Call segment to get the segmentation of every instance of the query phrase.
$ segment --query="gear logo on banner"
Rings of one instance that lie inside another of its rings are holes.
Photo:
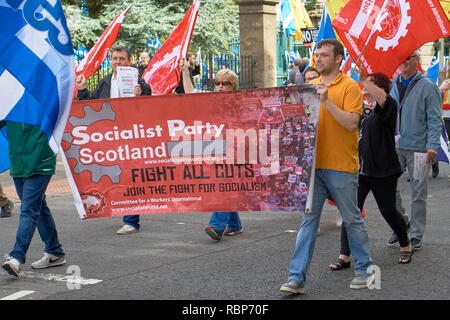
[[[70,144],[70,148],[65,151],[66,159],[75,159],[77,163],[74,169],[75,174],[80,174],[88,170],[91,174],[91,182],[97,183],[105,176],[109,177],[111,181],[115,184],[119,183],[122,171],[119,165],[106,166],[97,164],[96,163],[87,165],[83,164],[80,160],[80,152],[81,146],[72,144],[73,138],[72,134],[68,133],[64,133],[62,140]],[[98,121],[109,120],[114,120],[116,115],[109,103],[103,103],[101,110],[97,111],[88,105],[84,106],[85,115],[81,119],[75,116],[71,116],[68,121],[74,127],[82,125],[89,126]]]
[[[385,11],[389,14],[381,21],[380,26],[381,31],[377,38],[375,46],[377,50],[387,51],[396,47],[399,43],[400,38],[405,36],[408,32],[407,26],[411,23],[411,18],[408,14],[410,7],[408,0],[390,0],[386,6]]]

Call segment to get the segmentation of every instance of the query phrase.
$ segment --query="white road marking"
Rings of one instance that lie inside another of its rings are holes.
[[[102,281],[103,280],[95,279],[88,279],[81,277],[75,277],[71,275],[47,274],[31,272],[32,271],[25,271],[20,273],[20,276],[33,279],[40,279],[48,281],[69,282],[74,284],[87,285],[96,284]]]
[[[18,292],[0,299],[1,300],[16,300],[33,293],[36,291],[24,290],[23,290]]]

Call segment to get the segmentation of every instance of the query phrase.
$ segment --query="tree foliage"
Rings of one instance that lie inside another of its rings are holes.
[[[311,11],[315,10],[317,4],[317,0],[305,0],[303,1],[306,11]]]
[[[75,48],[79,43],[89,49],[93,46],[105,29],[120,11],[124,11],[131,3],[133,5],[124,20],[116,41],[116,45],[124,45],[132,50],[141,51],[149,51],[145,44],[156,32],[162,44],[182,19],[186,11],[192,4],[193,0],[122,0],[84,1],[88,14],[83,13],[81,2],[76,0],[62,0]],[[204,50],[215,53],[227,51],[229,41],[239,38],[239,26],[238,7],[233,0],[202,0],[190,46],[190,51],[194,52],[200,47]]]

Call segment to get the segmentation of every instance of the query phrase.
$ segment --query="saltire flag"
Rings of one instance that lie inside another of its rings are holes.
[[[438,161],[450,163],[450,155],[448,143],[448,134],[447,136],[445,125],[442,126],[442,131],[440,139],[441,147],[436,157],[437,162]]]
[[[157,33],[155,33],[155,40],[153,44],[154,48],[158,49],[162,47],[162,45],[160,41],[159,37]]]
[[[153,36],[151,34],[151,39],[147,41],[146,46],[154,48],[159,49],[162,45],[160,41],[157,33],[155,33],[155,40],[152,40]]]
[[[75,76],[74,57],[74,50],[64,14],[60,1],[52,1],[53,5],[47,1],[17,0],[0,0],[0,28],[1,32],[0,45],[0,120],[15,122],[39,126],[42,132],[47,135],[49,145],[54,153],[58,152],[70,109]],[[9,165],[7,146],[7,141],[2,130],[0,146],[0,172],[7,170]]]
[[[130,5],[126,10],[118,14],[114,20],[111,23],[105,30],[97,42],[89,51],[82,61],[77,65],[76,70],[76,78],[82,73],[87,81],[97,70],[101,65],[103,61],[108,54],[111,48],[115,41],[120,28],[122,24],[124,18],[127,13],[132,5]],[[78,90],[75,85],[73,93],[73,99],[75,99]]]
[[[294,33],[297,41],[302,42],[301,28],[313,27],[312,22],[305,8],[302,0],[283,0],[281,3],[281,10],[283,21],[283,26],[284,32],[287,38],[290,34]]]
[[[180,74],[179,65],[181,57],[185,57],[188,50],[192,34],[194,28],[200,5],[201,0],[194,0],[193,4],[188,10],[180,23],[176,26],[171,34],[166,40],[162,46],[153,57],[143,74],[142,77],[151,87],[152,94],[162,95],[172,93],[178,85],[180,80]]]
[[[316,48],[316,44],[320,41],[324,39],[337,39],[336,36],[335,32],[332,26],[331,21],[326,5],[324,3],[323,7],[322,16],[317,38],[315,44],[314,42],[313,50],[310,61],[310,66],[314,66],[316,65],[315,60],[315,55],[314,55]]]
[[[439,59],[436,59],[435,63],[432,63],[430,67],[427,70],[427,74],[430,79],[437,84],[438,84],[438,74],[440,66],[439,61]],[[448,69],[449,57],[445,57],[444,61],[445,61],[444,66],[444,70],[447,74],[448,73]]]
[[[361,62],[369,73],[380,71],[391,77],[402,62],[406,60],[411,53],[425,43],[450,36],[450,24],[438,0],[417,1],[407,0],[350,0],[331,23],[339,35],[353,59],[356,62],[364,49],[365,51],[361,58]]]

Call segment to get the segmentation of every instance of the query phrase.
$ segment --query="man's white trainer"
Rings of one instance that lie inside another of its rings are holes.
[[[18,277],[19,273],[20,273],[21,265],[19,261],[14,258],[9,257],[7,261],[2,265],[3,269],[11,275]]]
[[[45,253],[43,257],[40,260],[36,261],[31,264],[32,268],[36,269],[40,269],[57,266],[64,265],[66,262],[64,256],[60,256],[60,257]]]
[[[125,225],[118,230],[117,231],[116,233],[120,235],[124,235],[138,232],[139,230],[130,225],[125,224]]]

